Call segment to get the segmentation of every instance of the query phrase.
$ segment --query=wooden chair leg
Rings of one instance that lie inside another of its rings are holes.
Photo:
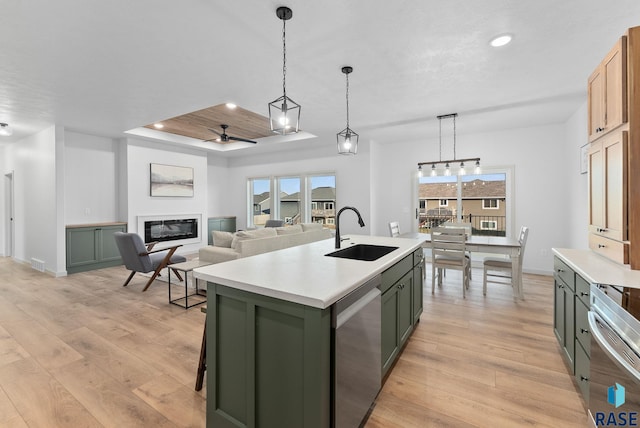
[[[137,272],[133,271],[131,273],[123,285],[123,287],[126,287],[129,283],[135,274]]]
[[[206,316],[205,319],[205,326],[203,331],[203,335],[198,367],[195,388],[196,391],[200,391],[202,389],[206,367]]]
[[[180,282],[184,281],[183,280],[182,276],[181,276],[180,272],[174,269],[171,269],[174,273]]]
[[[146,284],[142,291],[146,291],[156,278],[159,274],[162,267],[159,266],[153,274],[149,280]]]

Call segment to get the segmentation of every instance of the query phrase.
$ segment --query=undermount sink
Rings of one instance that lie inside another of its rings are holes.
[[[365,261],[374,261],[399,248],[400,247],[365,244],[358,244],[342,249],[324,255],[326,256],[351,259]]]

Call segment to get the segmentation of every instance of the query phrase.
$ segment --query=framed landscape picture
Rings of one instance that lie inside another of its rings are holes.
[[[150,194],[153,198],[155,196],[162,197],[193,197],[194,191],[193,168],[187,167],[158,164],[151,163],[150,166]]]

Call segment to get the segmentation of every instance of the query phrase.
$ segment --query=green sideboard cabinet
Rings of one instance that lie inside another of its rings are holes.
[[[269,297],[209,282],[207,303],[208,309],[206,332],[207,338],[207,428],[222,428],[231,427],[326,428],[331,426],[332,329],[331,324],[331,308],[320,309]],[[382,364],[381,370],[383,375],[390,369],[413,330],[414,325],[422,310],[422,300],[415,302],[417,294],[414,286],[422,287],[422,270],[413,269],[422,263],[415,264],[413,252],[382,273]]]
[[[230,216],[224,217],[209,217],[207,223],[208,223],[207,230],[207,239],[208,245],[213,245],[212,235],[211,231],[219,231],[236,232],[236,217]]]
[[[115,266],[123,264],[113,236],[115,232],[127,232],[127,222],[115,222],[113,223],[105,223],[85,225],[72,225],[66,226],[66,269],[69,274]]]

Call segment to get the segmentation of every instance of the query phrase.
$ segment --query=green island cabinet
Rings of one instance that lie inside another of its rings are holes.
[[[331,367],[333,355],[332,343],[331,308],[321,309],[261,295],[209,282],[208,286],[207,349],[207,428],[242,427],[306,427],[331,427]],[[412,253],[382,273],[382,374],[388,371],[411,332],[414,324],[422,310],[422,300],[415,302],[414,298],[419,295],[414,287],[422,287],[422,261],[414,263],[418,256]],[[414,266],[420,267],[416,273]]]
[[[236,217],[232,216],[224,216],[222,217],[209,217],[207,222],[208,228],[207,226],[208,245],[213,245],[212,235],[211,231],[219,231],[236,232]]]
[[[585,403],[589,400],[590,343],[591,342],[588,321],[590,284],[559,258],[555,256],[554,261],[554,332],[561,347],[569,370],[574,377],[577,385],[581,392]]]
[[[106,223],[79,225],[70,225],[66,226],[66,269],[68,274],[121,265],[122,263],[121,257],[115,242],[114,235],[115,232],[127,232],[127,222],[111,222]]]

